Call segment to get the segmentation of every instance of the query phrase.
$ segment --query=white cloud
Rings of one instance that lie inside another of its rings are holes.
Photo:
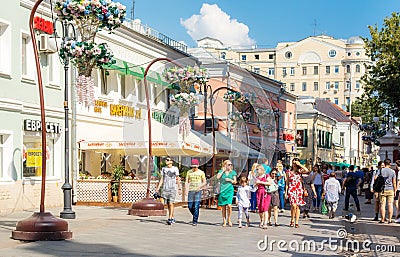
[[[233,19],[226,13],[219,8],[216,4],[211,5],[204,3],[201,8],[199,16],[195,14],[185,20],[181,19],[181,24],[187,29],[187,33],[196,41],[202,38],[207,37],[215,38],[221,41],[227,46],[237,47],[244,46],[248,47],[256,44],[255,40],[249,37],[249,30],[248,26]]]

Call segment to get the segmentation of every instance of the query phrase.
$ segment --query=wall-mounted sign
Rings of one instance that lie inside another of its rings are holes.
[[[27,131],[31,131],[35,132],[37,131],[41,131],[42,129],[41,121],[37,120],[31,120],[28,119],[24,120],[24,130]],[[49,133],[53,133],[60,134],[62,131],[61,127],[59,123],[50,122],[46,122],[46,132]]]
[[[133,107],[124,105],[116,104],[110,104],[110,115],[115,116],[125,117],[129,117],[137,119],[141,119],[142,117],[142,113],[140,108],[136,110]]]
[[[104,101],[99,100],[95,100],[94,107],[94,112],[98,113],[102,113],[102,108],[106,108],[108,107],[108,103]]]
[[[175,115],[171,113],[167,113],[160,111],[154,111],[152,114],[153,119],[168,126],[173,126],[178,124],[179,122],[179,118],[175,116]]]
[[[49,21],[46,20],[40,17],[34,17],[34,22],[33,27],[38,30],[42,31],[48,34],[53,34],[54,30],[54,27],[53,22]]]

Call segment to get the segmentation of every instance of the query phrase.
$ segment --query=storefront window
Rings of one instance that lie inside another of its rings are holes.
[[[33,177],[42,175],[42,156],[41,137],[24,137],[23,146],[24,150],[23,159],[23,177]],[[48,139],[47,142],[45,158],[46,158],[46,177],[54,176],[54,139]]]

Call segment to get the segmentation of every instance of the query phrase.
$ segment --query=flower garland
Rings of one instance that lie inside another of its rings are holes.
[[[72,63],[76,65],[78,69],[78,76],[76,82],[78,101],[88,107],[94,105],[94,82],[91,77],[92,69],[96,67],[101,67],[104,65],[110,65],[116,62],[113,58],[113,55],[106,43],[96,44],[94,40],[97,32],[105,27],[110,31],[121,26],[125,18],[126,12],[126,7],[119,3],[112,2],[112,0],[57,0],[55,4],[54,10],[58,17],[62,20],[74,21],[79,31],[81,37],[81,41],[75,41],[71,39],[65,41],[60,50],[60,57],[63,59],[70,58]]]
[[[183,114],[187,114],[190,108],[199,104],[199,98],[193,93],[177,93],[179,94],[171,95],[170,98],[170,102],[172,106],[174,106],[178,107]]]
[[[237,111],[233,111],[228,113],[228,117],[230,120],[232,124],[232,126],[240,125],[249,120],[251,115],[251,113],[249,112],[242,112],[244,113]]]
[[[224,101],[227,102],[232,103],[247,104],[253,104],[256,98],[254,93],[243,93],[235,91],[227,91],[223,96]]]

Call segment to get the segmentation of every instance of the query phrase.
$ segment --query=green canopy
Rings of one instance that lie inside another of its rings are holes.
[[[326,162],[334,166],[344,167],[348,168],[350,165],[349,163],[341,162]]]

